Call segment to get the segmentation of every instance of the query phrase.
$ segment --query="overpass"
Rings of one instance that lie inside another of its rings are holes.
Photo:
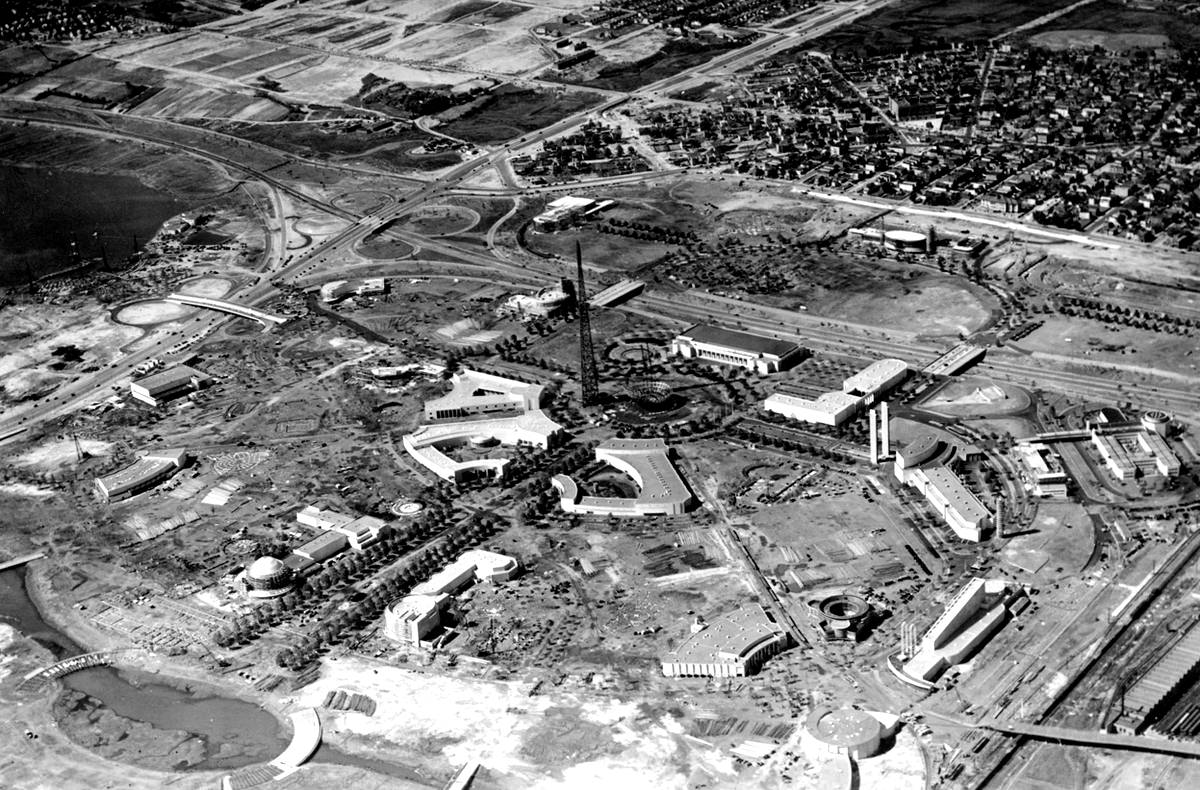
[[[287,322],[287,318],[229,301],[204,297],[200,297],[183,294],[172,294],[165,297],[166,301],[224,312],[254,320],[260,323],[268,330],[273,326],[281,325]]]
[[[1037,442],[1049,443],[1064,441],[1074,441],[1088,439],[1092,436],[1090,430],[1077,429],[1075,430],[1064,430],[1044,432],[1036,434],[1034,438]]]
[[[1200,743],[1145,736],[1123,735],[1099,731],[1040,725],[994,719],[985,719],[978,722],[977,727],[1004,733],[1029,736],[1036,739],[1128,750],[1145,751],[1191,757],[1200,757]]]

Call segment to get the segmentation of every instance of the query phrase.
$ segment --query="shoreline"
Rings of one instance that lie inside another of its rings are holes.
[[[222,685],[202,669],[171,661],[167,657],[145,652],[141,660],[119,660],[110,665],[130,686],[141,688],[157,684],[183,693],[194,699],[232,699],[251,704],[269,713],[276,723],[278,736],[286,743],[293,737],[289,713],[295,706],[287,701],[271,699],[267,694],[236,684]],[[80,617],[74,609],[54,600],[46,567],[48,558],[43,558],[26,565],[25,584],[29,598],[43,620],[85,652],[128,648],[129,644],[100,630]],[[238,769],[173,770],[169,767],[146,767],[106,757],[71,739],[65,738],[73,746],[116,770],[135,770],[153,773],[162,781],[169,777],[174,782],[187,778],[201,778],[210,782]],[[68,689],[58,681],[37,701],[45,706],[46,714],[56,729],[62,730],[53,712],[55,703]],[[186,731],[189,737],[201,739],[218,751],[222,744],[211,744],[204,734]],[[23,634],[52,663],[53,653],[27,636]],[[261,764],[269,762],[276,755],[272,755]]]

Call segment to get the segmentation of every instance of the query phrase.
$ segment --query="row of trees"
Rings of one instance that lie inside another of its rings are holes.
[[[788,451],[808,455],[824,460],[828,460],[849,465],[856,464],[856,459],[848,454],[803,442],[796,439],[785,438],[744,423],[740,423],[733,429],[736,435],[746,440]]]
[[[240,616],[230,625],[219,628],[213,635],[214,641],[222,647],[247,644],[274,626],[309,615],[332,593],[336,593],[355,581],[367,576],[444,529],[453,512],[445,501],[435,501],[408,525],[397,527],[388,524],[381,532],[379,541],[363,551],[346,554],[299,581],[293,590],[279,598],[265,601],[248,614]]]
[[[1077,296],[1062,296],[1057,299],[1059,313],[1070,316],[1079,316],[1104,322],[1147,329],[1158,332],[1172,332],[1178,334],[1191,334],[1191,329],[1200,328],[1200,318],[1191,318],[1159,311],[1140,309]]]
[[[617,235],[641,240],[680,245],[699,240],[698,235],[694,232],[687,233],[673,229],[641,223],[613,219],[598,226],[599,233]]]
[[[504,523],[493,514],[474,514],[466,523],[449,531],[440,542],[424,551],[407,564],[380,577],[377,584],[359,598],[352,597],[347,601],[332,600],[325,604],[318,618],[319,624],[304,637],[278,651],[275,657],[277,665],[294,670],[301,670],[330,647],[355,635],[382,615],[384,608],[450,562],[465,550],[480,543],[498,531]]]

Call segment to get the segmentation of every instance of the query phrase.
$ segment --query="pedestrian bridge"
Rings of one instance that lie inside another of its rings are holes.
[[[1073,743],[1111,748],[1154,752],[1200,758],[1200,743],[1180,741],[1141,735],[1124,735],[1092,730],[1059,727],[993,719],[983,719],[976,726],[994,731],[1028,736],[1041,740],[1050,740],[1062,743]]]
[[[176,293],[166,296],[165,301],[224,312],[254,320],[260,323],[267,329],[286,323],[287,318],[244,305],[224,300]]]
[[[126,648],[107,651],[101,651],[74,656],[61,660],[51,665],[29,672],[21,681],[19,688],[23,690],[31,690],[40,689],[45,683],[71,673],[92,667],[101,666],[106,666],[112,663],[119,654],[139,652],[144,652],[142,648]]]

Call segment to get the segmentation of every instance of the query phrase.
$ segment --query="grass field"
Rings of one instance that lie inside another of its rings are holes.
[[[541,128],[601,102],[600,95],[576,91],[557,93],[508,85],[504,85],[495,89],[488,100],[438,129],[451,136],[477,143],[499,143]]]
[[[943,41],[957,41],[993,37],[1070,4],[1073,0],[1010,0],[1001,4],[984,0],[960,0],[950,3],[943,0],[900,0],[875,13],[803,45],[803,50],[816,49],[861,54],[870,54],[905,49],[940,46]],[[1089,15],[1094,6],[1090,5],[1080,10],[1080,14]]]
[[[293,124],[263,125],[244,123],[232,123],[217,127],[223,132],[314,158],[329,159],[353,158],[357,162],[399,170],[436,170],[459,163],[460,159],[457,153],[447,152],[425,155],[413,155],[410,151],[435,138],[415,129],[372,133],[361,129],[351,131],[340,127],[327,129],[315,124]]]
[[[1054,31],[1100,31],[1116,35],[1118,39],[1112,43],[1120,46],[1122,36],[1164,36],[1177,46],[1194,47],[1200,44],[1200,26],[1194,19],[1162,10],[1144,10],[1128,6],[1116,0],[1097,0],[1059,18],[1034,32],[1038,34]],[[1141,46],[1136,38],[1125,42],[1130,45]]]
[[[601,56],[563,73],[552,70],[543,73],[542,77],[549,80],[570,82],[596,88],[618,91],[630,91],[673,75],[705,62],[722,53],[743,45],[740,44],[707,44],[671,39],[657,52],[644,58],[628,62],[608,63]]]

